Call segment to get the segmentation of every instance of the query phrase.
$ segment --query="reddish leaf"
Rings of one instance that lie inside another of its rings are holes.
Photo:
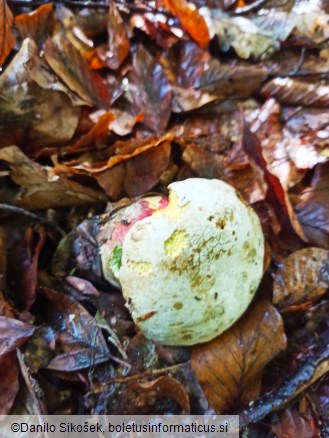
[[[15,24],[19,31],[20,35],[23,40],[28,37],[33,39],[37,44],[40,48],[42,44],[51,33],[52,35],[53,27],[54,29],[55,19],[52,4],[44,4],[37,9],[31,13],[27,14],[20,14],[15,17]]]
[[[106,113],[101,116],[96,124],[92,127],[88,133],[82,136],[71,146],[65,148],[65,152],[68,153],[79,151],[80,152],[85,150],[92,145],[103,144],[109,136],[109,126],[114,119],[113,113]]]
[[[111,0],[110,3],[108,21],[108,28],[109,42],[107,62],[108,67],[114,70],[118,69],[121,64],[128,54],[129,53],[130,45],[127,35],[124,23],[114,1],[115,0]]]
[[[210,41],[210,37],[207,25],[204,19],[200,14],[197,9],[195,5],[189,3],[185,0],[164,0],[165,6],[170,10],[172,14],[178,18],[181,23],[183,27],[199,45],[201,47],[206,47]]]
[[[282,235],[287,239],[294,241],[294,245],[300,245],[301,239],[305,239],[303,231],[293,211],[289,200],[278,178],[268,170],[266,161],[265,161],[260,143],[258,139],[250,130],[246,123],[244,123],[243,134],[243,142],[244,148],[247,154],[257,165],[262,171],[266,182],[268,186],[266,198],[275,211],[277,218],[280,222],[282,229]]]
[[[47,313],[46,318],[50,320],[51,324],[57,335],[56,346],[56,355],[50,362],[46,368],[63,371],[73,371],[91,367],[99,363],[106,361],[111,357],[102,334],[95,321],[86,310],[83,306],[71,298],[61,293],[45,288],[40,288],[41,297],[46,300],[47,306],[51,305]]]
[[[298,407],[296,405],[291,408],[287,408],[279,414],[276,421],[272,421],[271,426],[271,431],[275,434],[277,438],[293,438],[297,437],[302,438],[315,438],[320,437],[320,433],[317,429],[313,415],[309,411],[308,415],[303,415],[298,411]]]
[[[309,301],[318,299],[326,293],[329,286],[329,251],[319,248],[306,248],[291,254],[283,261],[275,275],[273,298],[273,302],[282,308],[286,308],[296,304],[301,304]]]
[[[5,354],[0,357],[0,368],[1,372],[0,387],[0,415],[5,415],[9,413],[19,389],[19,370],[16,358],[16,354],[13,350],[13,352]]]
[[[3,64],[15,44],[16,40],[11,30],[13,22],[13,16],[8,6],[7,5],[6,0],[0,0],[0,66]]]
[[[191,365],[208,400],[218,413],[223,413],[254,400],[259,394],[262,373],[264,368],[278,352],[286,348],[286,338],[284,332],[283,322],[279,314],[273,306],[267,301],[259,301],[252,304],[245,315],[223,334],[208,343],[197,345],[192,348]]]
[[[14,350],[25,342],[28,338],[32,336],[36,328],[35,326],[25,323],[13,318],[4,316],[0,316],[0,356],[1,356]]]

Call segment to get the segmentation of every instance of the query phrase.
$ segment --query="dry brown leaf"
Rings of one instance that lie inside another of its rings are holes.
[[[57,34],[52,39],[48,38],[44,45],[45,57],[48,63],[54,71],[63,81],[69,88],[83,98],[88,105],[93,105],[105,108],[110,105],[111,97],[107,87],[100,76],[89,68],[88,64],[78,50],[64,37]]]
[[[207,25],[204,19],[200,14],[197,9],[195,5],[184,0],[164,0],[165,6],[169,9],[172,14],[178,18],[181,23],[183,27],[199,45],[199,46],[203,48],[207,46],[210,40],[210,37]]]
[[[32,39],[25,39],[19,51],[4,72],[0,77],[0,147],[7,146],[14,144],[21,146],[27,149],[41,145],[43,146],[54,144],[58,145],[71,139],[77,126],[80,108],[73,106],[58,80],[53,75],[49,75],[43,70],[36,74],[39,65],[43,66],[36,45]]]
[[[273,302],[281,308],[286,308],[296,304],[300,304],[317,299],[325,294],[329,286],[329,251],[321,248],[310,247],[302,249],[291,254],[284,260],[276,273],[275,277],[273,295]]]
[[[96,174],[95,177],[99,184],[105,191],[110,196],[115,200],[117,200],[124,196],[132,197],[141,195],[145,193],[158,183],[161,175],[168,166],[171,150],[170,142],[163,140],[157,147],[147,148],[143,153],[131,155],[131,158],[123,160],[104,172]]]
[[[283,322],[280,315],[270,302],[262,300],[253,303],[245,315],[226,332],[208,343],[195,346],[192,349],[191,365],[208,400],[218,413],[223,413],[239,406],[245,405],[256,398],[259,393],[262,373],[264,368],[273,358],[277,353],[286,348],[286,337],[284,331]]]
[[[15,24],[19,32],[22,39],[23,40],[28,37],[32,38],[38,45],[40,47],[43,42],[52,32],[55,23],[55,19],[53,10],[53,6],[50,2],[41,6],[37,9],[31,13],[27,14],[21,14],[15,17]]]
[[[13,22],[13,16],[5,0],[0,0],[0,66],[3,64],[15,44],[16,40],[11,30]]]
[[[0,415],[5,415],[9,413],[11,408],[13,404],[19,389],[19,372],[15,350],[0,357],[1,380],[0,381]]]
[[[15,204],[31,210],[66,206],[81,205],[98,202],[105,202],[106,198],[103,194],[87,186],[84,186],[64,176],[60,177],[54,174],[51,168],[44,167],[29,158],[16,146],[10,146],[0,150],[0,160],[6,161],[9,165],[11,170],[10,174],[11,178],[16,184],[20,186],[20,190],[13,200]]]

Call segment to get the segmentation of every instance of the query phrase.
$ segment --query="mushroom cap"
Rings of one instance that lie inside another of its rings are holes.
[[[123,240],[121,266],[119,272],[119,280],[133,319],[147,337],[168,345],[191,345],[208,341],[219,335],[233,324],[246,309],[253,297],[263,273],[264,239],[258,216],[234,188],[223,181],[194,178],[169,184],[169,202],[168,206],[133,224]]]

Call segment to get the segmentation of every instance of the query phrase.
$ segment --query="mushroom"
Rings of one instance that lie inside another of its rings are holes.
[[[147,197],[123,209],[115,219],[111,234],[101,247],[101,257],[105,278],[114,284],[120,285],[133,319],[146,337],[168,345],[191,345],[208,341],[219,335],[233,324],[244,312],[252,300],[263,274],[264,238],[258,216],[235,189],[223,181],[192,178],[170,184],[168,201],[164,196]]]

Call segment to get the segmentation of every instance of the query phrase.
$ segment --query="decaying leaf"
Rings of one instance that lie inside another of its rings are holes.
[[[283,322],[277,310],[267,301],[259,300],[258,302],[254,302],[244,316],[232,327],[222,335],[205,344],[201,344],[192,348],[191,365],[208,400],[218,413],[222,414],[234,408],[245,405],[256,398],[259,394],[262,374],[264,368],[275,355],[286,347],[286,337],[284,331]]]
[[[16,41],[16,39],[12,32],[13,16],[5,0],[0,0],[0,66],[2,66],[8,55],[14,46]]]
[[[60,177],[54,174],[51,168],[44,167],[34,161],[29,159],[20,149],[15,146],[0,149],[0,159],[9,164],[11,170],[10,175],[13,181],[20,186],[20,190],[13,200],[14,204],[31,209],[40,209],[58,206],[75,205],[80,205],[102,201],[106,201],[106,197],[101,193],[87,186],[84,186],[64,176]]]
[[[273,302],[281,308],[288,308],[296,304],[301,304],[309,301],[316,300],[325,294],[329,286],[329,252],[323,249],[310,247],[300,250],[291,254],[284,260],[275,274]]]

